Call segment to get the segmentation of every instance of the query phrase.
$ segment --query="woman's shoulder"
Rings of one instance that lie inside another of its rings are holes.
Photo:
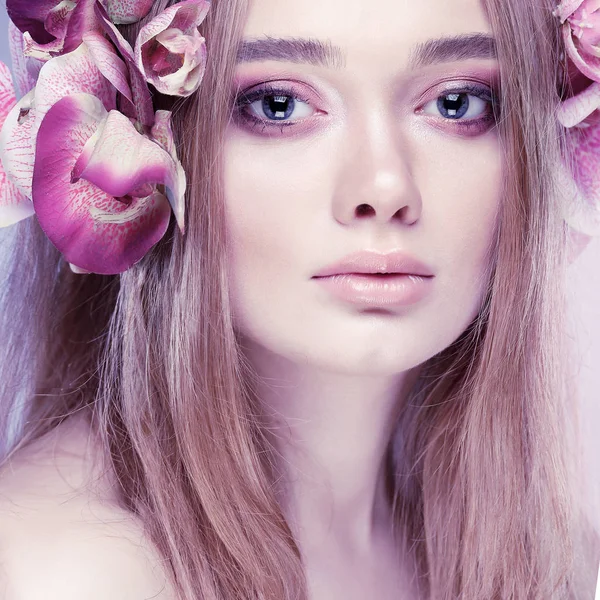
[[[0,470],[0,587],[6,600],[96,599],[133,600],[151,598],[158,600],[171,600],[175,597],[160,565],[160,558],[145,536],[141,525],[132,514],[118,506],[114,495],[111,478],[104,469],[101,455],[85,419],[73,417],[33,444],[16,453]]]

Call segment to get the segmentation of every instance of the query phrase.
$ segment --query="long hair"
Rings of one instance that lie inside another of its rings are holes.
[[[267,437],[255,388],[256,375],[244,358],[232,324],[225,259],[227,246],[221,161],[225,129],[232,113],[231,81],[249,0],[214,0],[201,30],[208,43],[209,64],[199,92],[187,99],[174,101],[156,95],[155,106],[172,109],[179,154],[188,175],[187,232],[182,237],[174,226],[145,258],[121,276],[74,275],[32,218],[15,226],[7,280],[1,291],[0,430],[4,436],[3,461],[77,413],[88,418],[117,483],[118,503],[145,527],[181,600],[306,600],[307,592],[302,556],[274,494],[278,461]],[[386,479],[398,543],[413,562],[421,596],[431,600],[588,599],[592,594],[600,552],[600,537],[586,505],[577,450],[576,399],[568,384],[573,363],[564,329],[567,225],[560,218],[561,193],[553,174],[566,141],[555,120],[559,60],[562,44],[550,1],[488,0],[487,6],[501,65],[501,115],[498,126],[507,167],[486,297],[478,317],[452,345],[427,361],[398,418],[386,454]],[[143,23],[121,27],[130,41],[145,22],[174,2],[159,0]]]

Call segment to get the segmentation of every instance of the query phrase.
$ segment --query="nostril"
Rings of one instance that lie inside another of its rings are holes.
[[[366,204],[362,204],[357,207],[356,212],[358,216],[360,216],[374,212],[372,207]]]

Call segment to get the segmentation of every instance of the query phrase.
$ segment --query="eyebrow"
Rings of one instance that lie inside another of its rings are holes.
[[[346,67],[346,56],[341,48],[332,44],[329,40],[325,41],[309,38],[277,38],[266,35],[264,38],[243,40],[238,46],[237,63],[256,62],[269,60],[309,64],[338,70]],[[477,32],[452,36],[430,39],[415,45],[409,53],[408,68],[414,70],[438,63],[471,59],[497,59],[495,39],[488,34]]]

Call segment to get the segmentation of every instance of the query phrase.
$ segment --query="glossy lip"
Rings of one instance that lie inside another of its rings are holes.
[[[331,276],[317,278],[318,283],[335,297],[345,302],[375,307],[407,306],[418,302],[431,292],[433,278],[419,275],[395,274],[383,276],[376,274],[339,274]]]
[[[396,250],[386,253],[382,253],[372,250],[363,250],[347,256],[335,263],[319,271],[313,278],[327,277],[340,274],[356,274],[391,273],[411,275],[419,275],[425,277],[435,277],[432,269],[422,261],[401,250]]]

